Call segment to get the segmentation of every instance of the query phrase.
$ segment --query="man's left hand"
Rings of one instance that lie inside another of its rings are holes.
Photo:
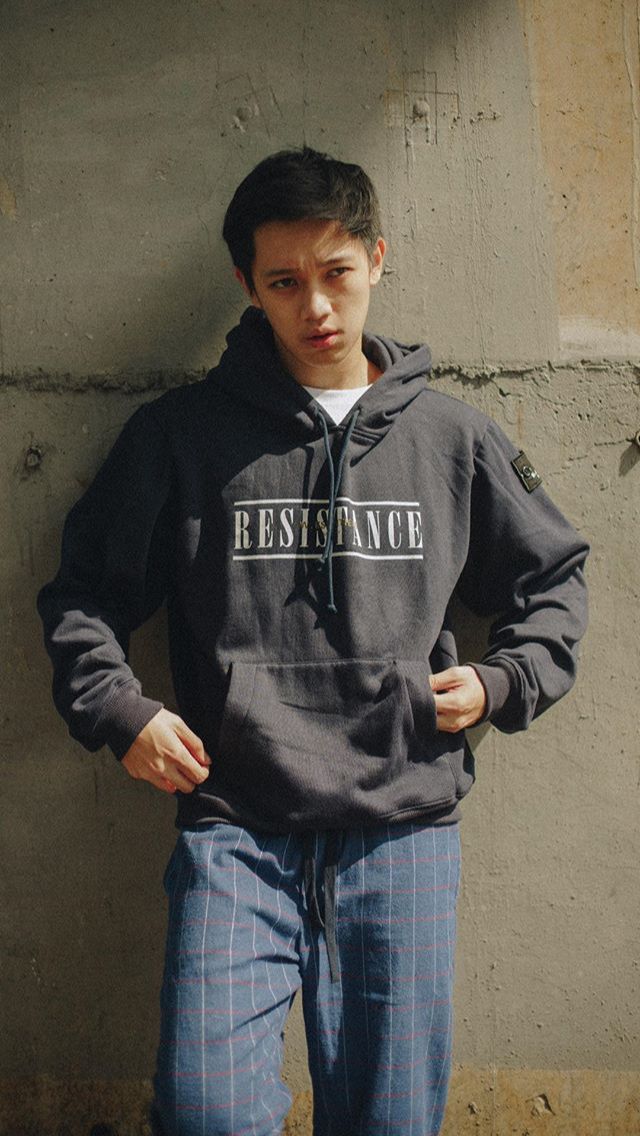
[[[484,713],[486,705],[486,696],[484,688],[474,668],[468,665],[452,667],[429,676],[430,685],[434,695],[436,707],[436,722],[438,730],[449,732],[457,732],[478,722]]]

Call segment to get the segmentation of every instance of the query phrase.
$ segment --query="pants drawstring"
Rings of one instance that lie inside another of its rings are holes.
[[[304,856],[303,869],[305,896],[310,919],[313,926],[324,931],[331,981],[339,982],[339,967],[336,932],[336,890],[337,868],[342,841],[340,832],[332,830],[327,835],[323,876],[323,911],[321,911],[316,886],[317,854],[317,834],[310,832],[305,833],[303,839],[303,850]]]

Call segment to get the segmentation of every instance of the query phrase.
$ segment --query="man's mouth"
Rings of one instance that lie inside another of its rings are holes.
[[[306,337],[306,340],[311,346],[319,348],[332,346],[337,339],[338,333],[336,330],[324,330]]]

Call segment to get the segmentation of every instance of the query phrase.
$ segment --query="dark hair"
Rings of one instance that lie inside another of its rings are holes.
[[[370,258],[381,233],[378,202],[375,190],[368,176],[358,165],[343,162],[307,147],[297,150],[283,150],[267,157],[256,166],[239,185],[226,212],[222,234],[228,246],[233,263],[242,273],[248,285],[253,288],[252,269],[255,256],[254,233],[259,226],[270,221],[289,221],[313,219],[338,221],[346,233],[361,239]]]

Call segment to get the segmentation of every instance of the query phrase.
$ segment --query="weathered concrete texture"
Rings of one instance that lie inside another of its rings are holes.
[[[42,664],[41,632],[34,604],[38,584],[51,574],[59,549],[61,514],[83,490],[123,419],[135,408],[131,398],[111,394],[98,401],[78,395],[70,401],[6,391],[2,398],[2,484],[10,489],[0,502],[2,618],[0,622],[0,650],[2,654],[3,822],[1,827],[3,980],[7,983],[0,1000],[9,1009],[2,1041],[2,1071],[9,1076],[32,1070],[70,1078],[148,1076],[152,1065],[156,1024],[157,981],[162,957],[164,917],[160,879],[173,837],[173,804],[156,798],[145,786],[132,784],[109,754],[84,755],[51,720],[49,675]],[[136,648],[151,664],[150,684],[167,690],[166,670],[151,662],[162,650],[162,632],[158,623],[146,631]],[[132,1031],[131,1020],[143,1025]]]
[[[534,114],[528,91],[529,62],[518,0],[415,0],[399,7],[378,0],[311,5],[303,0],[228,4],[221,0],[183,0],[178,21],[171,0],[156,0],[152,7],[129,0],[100,5],[82,0],[49,0],[34,7],[17,0],[5,0],[0,13],[0,38],[6,47],[0,79],[4,151],[0,171],[0,264],[0,370],[6,374],[86,374],[202,368],[215,356],[239,306],[220,234],[223,211],[237,182],[265,153],[304,141],[365,165],[380,187],[391,251],[379,298],[379,310],[400,337],[426,336],[437,346],[438,358],[482,362],[538,362],[553,356],[556,330],[549,228]]]
[[[150,1136],[150,1129],[147,1119],[152,1090],[150,1081],[61,1079],[47,1076],[0,1078],[0,1136],[89,1136],[93,1127],[104,1126],[102,1136]]]
[[[467,1066],[635,1070],[640,1062],[638,925],[640,921],[638,810],[640,806],[640,753],[634,708],[638,701],[637,643],[640,636],[640,582],[637,569],[640,450],[631,440],[640,424],[640,385],[634,368],[594,368],[532,369],[526,377],[497,372],[489,379],[440,374],[433,382],[490,412],[535,461],[555,499],[591,541],[592,626],[584,647],[579,685],[562,707],[549,711],[527,734],[508,738],[486,729],[477,743],[478,781],[464,808],[464,864],[458,961],[456,1058]],[[148,1078],[153,1068],[164,920],[160,877],[173,840],[173,803],[142,784],[130,782],[107,752],[91,757],[69,741],[48,699],[49,675],[34,607],[36,589],[55,570],[62,517],[87,482],[141,394],[32,392],[13,388],[0,391],[1,474],[10,491],[0,504],[2,621],[3,807],[0,856],[5,867],[2,903],[4,951],[0,998],[10,1008],[3,1034],[2,1072],[11,1078],[33,1069],[60,1079]],[[159,618],[134,639],[133,663],[147,691],[171,701],[164,664],[164,624]],[[299,1014],[289,1030],[288,1075],[296,1092],[308,1087]],[[473,642],[479,631],[463,619],[462,632]]]
[[[527,41],[530,49],[532,89],[547,180],[554,235],[555,274],[559,324],[559,343],[561,356],[607,356],[611,358],[640,354],[640,20],[637,0],[585,0],[581,4],[563,5],[554,0],[522,0]]]
[[[585,1069],[564,1071],[552,1070],[458,1067],[454,1072],[445,1122],[441,1136],[535,1136],[539,1133],[545,1136],[637,1136],[640,1132],[640,1074]]]
[[[46,0],[36,6],[8,0],[0,7],[0,140],[0,474],[8,490],[0,500],[2,787],[2,1004],[8,1007],[1,1041],[5,1135],[74,1136],[82,1124],[119,1119],[120,1136],[139,1135],[155,1047],[164,919],[160,877],[173,840],[173,804],[146,785],[131,783],[107,753],[90,757],[69,741],[51,706],[34,594],[56,565],[62,520],[137,402],[203,371],[214,360],[241,305],[219,234],[224,207],[237,181],[267,152],[304,141],[366,165],[380,188],[391,250],[370,323],[402,338],[431,340],[439,367],[433,382],[487,410],[531,455],[558,503],[591,540],[592,622],[576,692],[522,736],[506,738],[482,729],[477,739],[478,782],[464,809],[456,1058],[465,1068],[454,1084],[447,1133],[625,1135],[638,1129],[640,864],[638,702],[640,449],[632,440],[640,428],[640,93],[637,0],[591,0],[576,6],[552,0],[411,0],[399,7],[384,2],[183,0],[178,20],[173,2]],[[132,659],[146,690],[171,702],[165,664],[165,626],[160,616],[135,638]],[[299,1006],[289,1026],[285,1069],[296,1096],[296,1132],[305,1132],[309,1103]],[[458,614],[471,658],[482,630]]]
[[[6,52],[0,72],[0,240],[3,269],[0,310],[0,372],[74,374],[202,367],[214,356],[236,309],[220,229],[224,207],[238,179],[266,152],[303,141],[365,163],[381,188],[391,252],[378,304],[398,333],[413,338],[422,327],[443,360],[501,364],[588,357],[631,358],[640,354],[640,44],[637,0],[593,0],[568,6],[555,0],[413,0],[399,8],[378,0],[310,5],[302,0],[229,5],[220,0],[183,0],[178,27],[170,0],[158,0],[147,17],[144,4],[123,0],[100,6],[81,0],[52,0],[33,6],[6,0],[0,12],[0,36]]]
[[[509,738],[489,730],[477,747],[478,782],[466,805],[463,826],[463,879],[458,966],[456,1055],[463,1064],[549,1068],[549,1052],[559,1068],[587,1067],[637,1070],[640,1064],[640,954],[633,940],[640,915],[638,810],[640,806],[640,746],[635,715],[628,712],[638,701],[640,682],[636,665],[640,620],[637,538],[640,515],[640,450],[632,440],[640,422],[640,383],[634,370],[565,369],[534,372],[527,381],[501,376],[460,389],[453,378],[442,383],[490,413],[533,458],[555,500],[593,544],[588,574],[591,590],[591,626],[583,647],[579,684],[564,703],[548,712],[526,734]]]
[[[638,1136],[640,1132],[640,1074],[590,1070],[483,1069],[459,1066],[454,1069],[442,1136],[596,1136]],[[0,1136],[88,1136],[93,1126],[104,1125],[101,1136],[151,1136],[146,1118],[151,1092],[150,1082],[62,1081],[41,1077],[0,1081]],[[307,1090],[296,1093],[282,1136],[312,1136],[312,1094]]]

